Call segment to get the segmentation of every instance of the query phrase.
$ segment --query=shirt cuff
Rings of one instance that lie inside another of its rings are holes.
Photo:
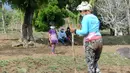
[[[74,31],[75,35],[76,33],[76,28]]]

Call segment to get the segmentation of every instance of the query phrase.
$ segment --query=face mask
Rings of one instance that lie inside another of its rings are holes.
[[[61,30],[62,33],[65,31]]]

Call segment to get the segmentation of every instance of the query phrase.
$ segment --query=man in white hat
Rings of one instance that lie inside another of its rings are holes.
[[[101,73],[98,67],[98,64],[97,63],[100,57],[100,55],[102,51],[102,45],[103,47],[102,42],[102,38],[101,34],[99,30],[100,23],[98,19],[95,15],[91,13],[92,11],[92,6],[85,1],[83,1],[79,6],[78,4],[77,10],[81,12],[80,13],[83,17],[82,21],[81,22],[81,29],[75,29],[70,27],[70,31],[75,33],[75,34],[83,36],[84,38],[83,42],[84,42],[85,53],[86,61],[88,65],[88,72],[91,73]]]

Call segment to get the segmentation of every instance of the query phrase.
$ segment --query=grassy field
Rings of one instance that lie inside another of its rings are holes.
[[[48,55],[44,55],[43,57],[37,58],[33,58],[32,56],[24,57],[26,58],[16,59],[4,60],[0,60],[0,72],[3,73],[74,73],[74,68],[75,64],[74,63],[73,58],[72,56],[58,55],[54,56]],[[105,71],[103,73],[111,73],[111,69],[110,72],[109,71],[105,72],[106,69],[108,69],[113,66],[117,66],[117,70],[119,66],[120,67],[125,67],[125,66],[129,68],[130,64],[130,60],[120,56],[118,54],[103,52],[99,61],[99,65],[101,66],[101,71]],[[81,56],[76,56],[76,66],[78,73],[87,73],[87,66],[83,55]],[[126,69],[127,72],[123,71],[123,73],[127,73],[128,71],[130,72],[130,70],[127,71]],[[118,71],[114,71],[113,73],[119,73]]]
[[[0,36],[1,39],[3,38],[7,40],[1,40],[0,41],[0,73],[74,73],[74,70],[75,66],[72,54],[71,46],[68,46],[58,45],[56,48],[57,55],[53,55],[49,54],[50,52],[50,50],[47,44],[48,40],[47,42],[47,33],[36,33],[35,31],[34,35],[35,39],[41,39],[38,41],[39,40],[35,41],[39,44],[35,47],[26,48],[20,47],[13,47],[11,46],[13,41],[15,40],[8,40],[8,38],[15,39],[16,39],[16,36],[14,35],[15,37],[4,35]],[[103,36],[104,40],[104,44],[103,51],[101,55],[101,57],[98,63],[102,73],[130,73],[130,59],[125,58],[116,53],[116,51],[118,48],[125,47],[130,47],[129,43],[130,44],[129,40],[130,38],[129,36],[116,37],[110,36]],[[75,37],[79,40],[75,40],[80,44],[74,46],[76,55],[76,65],[77,73],[87,73],[87,66],[84,55],[84,50],[82,46],[82,37]],[[46,37],[46,38],[42,38],[42,37]],[[17,38],[19,37],[18,35]],[[119,45],[122,44],[124,45]]]

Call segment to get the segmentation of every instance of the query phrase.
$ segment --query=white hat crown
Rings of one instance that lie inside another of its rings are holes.
[[[91,4],[90,4],[86,1],[82,1],[80,5],[78,5],[77,10],[79,11],[82,10],[80,11],[85,10],[92,10],[92,8]]]
[[[50,26],[51,29],[54,29],[56,27],[54,26]]]

